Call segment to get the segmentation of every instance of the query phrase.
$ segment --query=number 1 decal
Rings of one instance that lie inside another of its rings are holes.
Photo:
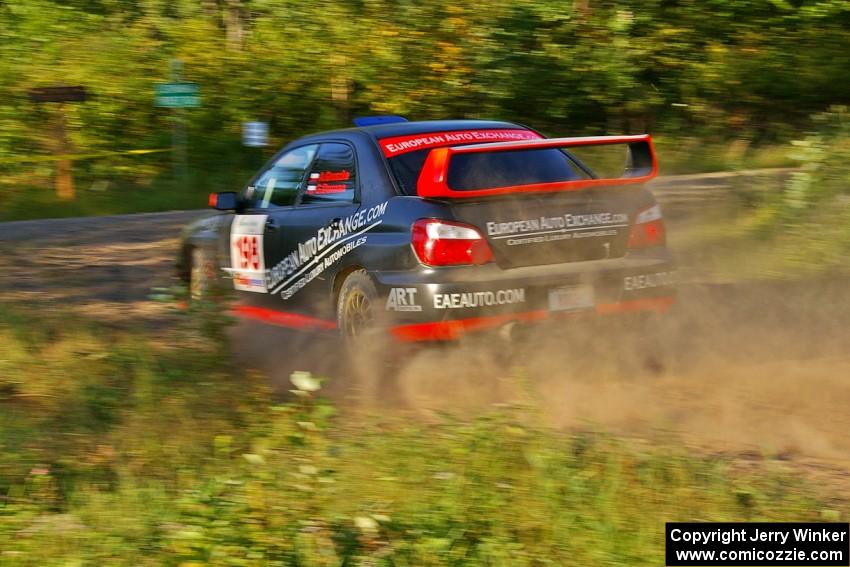
[[[243,291],[266,293],[267,291],[263,249],[263,233],[267,215],[236,215],[231,227],[230,243],[231,253],[231,271],[235,289]]]

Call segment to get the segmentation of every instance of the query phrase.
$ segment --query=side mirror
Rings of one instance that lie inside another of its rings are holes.
[[[236,210],[238,207],[238,194],[235,192],[219,192],[219,193],[210,193],[208,203],[210,207],[218,210],[227,211]]]

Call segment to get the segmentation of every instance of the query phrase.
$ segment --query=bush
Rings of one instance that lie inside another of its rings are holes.
[[[320,380],[305,372],[292,375],[293,394],[283,401],[271,396],[262,379],[231,366],[217,330],[207,333],[206,311],[180,319],[168,332],[119,331],[57,315],[25,318],[8,309],[0,309],[0,362],[3,372],[0,417],[0,561],[24,565],[62,564],[213,565],[658,565],[662,558],[665,520],[815,520],[818,507],[796,480],[768,470],[729,474],[730,463],[716,457],[693,455],[675,447],[641,447],[591,431],[564,433],[537,426],[533,407],[505,407],[479,417],[428,424],[402,415],[381,418],[339,414],[320,394]]]
[[[793,173],[780,192],[768,196],[758,211],[755,226],[758,231],[769,236],[775,245],[771,254],[776,257],[779,272],[820,272],[846,269],[850,255],[850,116],[846,107],[832,107],[830,111],[813,116],[814,122],[820,126],[819,130],[793,143],[792,158],[800,163],[799,169]]]

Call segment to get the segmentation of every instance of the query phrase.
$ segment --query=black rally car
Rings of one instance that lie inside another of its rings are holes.
[[[287,145],[239,193],[227,192],[210,195],[210,206],[222,212],[186,227],[178,264],[195,297],[205,293],[213,283],[234,287],[238,295],[234,314],[284,327],[341,332],[349,337],[378,325],[401,341],[452,340],[470,332],[585,313],[609,314],[633,311],[664,311],[673,301],[673,269],[660,208],[643,183],[657,175],[657,165],[650,136],[632,136],[547,139],[529,128],[506,122],[467,120],[408,122],[401,118],[382,117],[356,122],[358,127],[309,135]],[[600,175],[576,156],[579,150],[605,148],[619,145],[624,166],[618,176]]]

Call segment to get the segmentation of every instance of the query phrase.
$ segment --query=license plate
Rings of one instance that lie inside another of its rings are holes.
[[[549,290],[549,308],[553,311],[565,311],[589,309],[595,307],[594,289],[592,285],[588,284],[579,284],[581,285],[567,286]]]

